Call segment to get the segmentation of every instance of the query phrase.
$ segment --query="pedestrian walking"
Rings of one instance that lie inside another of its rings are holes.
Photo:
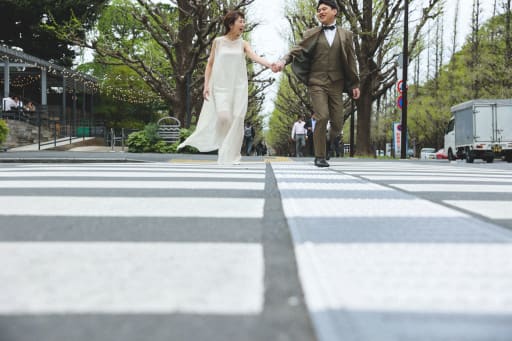
[[[305,147],[306,143],[306,137],[307,131],[304,126],[305,126],[304,115],[300,115],[298,119],[294,124],[292,128],[291,135],[292,140],[295,142],[295,156],[297,157],[301,157],[303,156],[302,149]]]
[[[253,127],[250,122],[246,122],[246,124],[244,128],[244,140],[243,144],[246,156],[249,156],[251,153],[254,139],[255,135],[255,131]]]
[[[248,80],[246,64],[246,57],[266,67],[271,67],[271,63],[256,54],[248,43],[241,37],[245,28],[245,15],[239,11],[229,11],[225,16],[223,22],[226,34],[217,38],[213,42],[205,72],[205,80],[203,93],[204,101],[196,129],[193,134],[178,146],[178,150],[187,145],[193,146],[202,152],[218,150],[218,164],[239,164],[241,157],[241,148],[244,134],[243,127],[248,104]]]

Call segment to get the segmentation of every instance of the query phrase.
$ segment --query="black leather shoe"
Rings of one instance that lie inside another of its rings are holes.
[[[329,167],[329,163],[327,163],[327,161],[323,158],[315,158],[314,164],[316,165],[314,166],[321,167]]]

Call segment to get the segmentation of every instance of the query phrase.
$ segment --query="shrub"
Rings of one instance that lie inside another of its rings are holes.
[[[5,121],[0,119],[0,144],[4,143],[6,141],[9,131],[8,127]]]
[[[188,129],[186,128],[181,128],[180,131],[180,140],[176,142],[171,145],[172,151],[172,152],[176,154],[178,145],[186,139],[192,134],[195,129],[195,126]],[[199,152],[195,147],[189,146],[185,146],[184,148],[180,149],[179,153],[186,153],[190,154],[199,153]]]
[[[158,134],[158,125],[155,123],[149,123],[144,127],[144,131],[146,136],[152,146],[153,145],[157,143],[157,142],[161,140],[161,139]]]
[[[168,144],[158,136],[158,127],[154,122],[145,126],[143,130],[132,133],[128,136],[127,141],[128,151],[136,153],[148,152],[165,153],[175,153],[179,144],[192,134],[192,130],[184,128],[180,129],[180,140],[172,144]],[[187,146],[179,152],[192,153],[198,153],[197,149],[193,147]]]
[[[139,153],[147,151],[150,147],[150,143],[149,140],[146,135],[146,133],[143,129],[143,131],[140,131],[132,133],[128,136],[127,141],[128,151],[131,152]]]

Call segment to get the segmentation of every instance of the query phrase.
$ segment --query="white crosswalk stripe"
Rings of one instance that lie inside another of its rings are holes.
[[[380,183],[414,194],[422,194],[435,193],[438,201],[490,219],[501,220],[512,220],[512,214],[510,208],[512,204],[512,174],[510,169],[495,169],[488,167],[462,166],[458,163],[443,165],[442,167],[431,165],[420,165],[404,162],[398,167],[394,164],[388,164],[376,162],[365,162],[361,163],[336,163],[345,174],[349,174]],[[471,193],[478,193],[499,194],[501,197],[489,198],[485,203],[478,199],[470,199]],[[457,196],[461,199],[452,199]]]
[[[512,285],[512,232],[472,216],[470,209],[485,217],[504,218],[497,212],[510,211],[512,202],[508,200],[483,203],[467,199],[469,191],[481,192],[484,181],[493,182],[488,192],[495,195],[498,190],[497,186],[511,186],[512,177],[508,171],[457,168],[428,166],[415,163],[351,162],[332,162],[330,169],[320,170],[311,166],[273,165],[283,203],[283,208],[293,235],[300,275],[309,309],[321,341],[347,340],[507,340],[512,333],[512,296],[507,288]],[[428,191],[430,183],[441,199],[435,200],[417,195]],[[453,200],[453,192],[458,190],[466,200]],[[460,181],[450,189],[458,174],[462,174]],[[442,185],[451,197],[443,197]]]
[[[66,314],[153,314],[170,313],[229,316],[237,314],[247,316],[260,314],[263,308],[264,274],[262,245],[257,241],[245,241],[242,235],[239,242],[209,242],[212,232],[197,231],[199,242],[149,242],[125,235],[122,242],[110,239],[102,240],[102,231],[122,228],[124,224],[130,224],[131,231],[144,229],[165,231],[179,227],[172,222],[179,217],[181,224],[190,219],[203,219],[215,228],[215,220],[241,218],[260,224],[263,217],[265,164],[225,168],[211,164],[126,164],[82,164],[8,165],[0,168],[0,221],[14,228],[20,219],[30,218],[33,224],[30,228],[33,238],[22,242],[5,240],[11,231],[1,229],[0,246],[0,316],[12,316]],[[52,230],[52,224],[44,217],[52,217],[54,224],[63,218],[73,240],[64,241],[39,240],[43,236],[37,232]],[[90,221],[90,232],[95,234],[95,241],[91,241],[78,230],[73,236],[74,222]],[[143,196],[129,195],[119,190],[135,192],[143,190],[151,192]],[[157,218],[162,226],[151,225]],[[17,190],[27,194],[12,195]],[[248,192],[253,194],[249,197],[243,197]],[[53,192],[45,195],[45,189]]]

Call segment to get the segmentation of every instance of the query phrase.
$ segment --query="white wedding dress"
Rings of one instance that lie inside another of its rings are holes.
[[[178,150],[187,145],[195,147],[201,152],[206,152],[218,150],[218,164],[239,164],[241,157],[241,148],[243,140],[243,133],[244,121],[247,110],[248,96],[248,81],[243,39],[239,38],[233,41],[224,36],[215,39],[215,55],[209,84],[210,95],[209,99],[204,101],[199,118],[196,129],[192,135],[179,145]]]

